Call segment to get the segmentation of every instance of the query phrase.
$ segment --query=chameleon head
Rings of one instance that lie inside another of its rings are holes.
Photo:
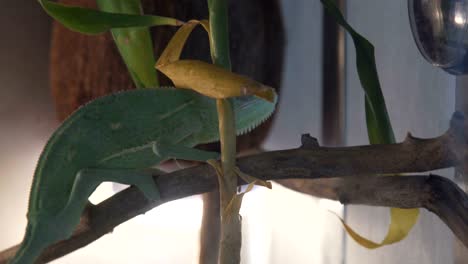
[[[261,124],[273,114],[277,101],[276,93],[272,90],[265,90],[265,95],[261,94],[262,98],[258,98],[261,96],[246,96],[238,97],[232,100],[234,108],[236,125],[236,135],[242,135],[249,132]],[[204,97],[212,102],[212,110],[201,110],[202,112],[198,115],[202,118],[203,132],[197,134],[197,138],[200,142],[205,143],[213,142],[219,138],[218,116],[214,110],[216,109],[215,100]],[[272,96],[272,102],[264,100],[264,96]]]

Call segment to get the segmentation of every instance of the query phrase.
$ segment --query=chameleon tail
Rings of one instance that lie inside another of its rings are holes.
[[[40,231],[36,227],[29,223],[28,222],[25,235],[19,249],[18,250],[15,255],[7,264],[33,264],[48,244],[44,240],[38,233]]]

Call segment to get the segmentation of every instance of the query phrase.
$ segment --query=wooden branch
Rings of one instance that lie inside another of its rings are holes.
[[[240,158],[237,163],[241,170],[249,174],[267,180],[296,179],[314,179],[338,177],[345,179],[356,178],[356,182],[349,184],[345,182],[329,184],[327,197],[347,203],[353,203],[404,208],[423,207],[438,215],[468,248],[468,196],[450,181],[437,176],[366,177],[365,180],[358,181],[363,175],[419,172],[456,166],[464,163],[465,157],[466,143],[463,136],[463,117],[456,112],[452,119],[450,129],[440,137],[429,139],[419,139],[408,135],[404,142],[397,144],[333,148],[319,147],[317,141],[308,136],[303,136],[301,148],[276,151]],[[155,180],[160,189],[162,200],[156,203],[149,203],[139,191],[132,187],[121,192],[95,206],[91,206],[87,209],[77,230],[70,239],[58,242],[47,249],[41,257],[38,263],[44,263],[60,257],[88,244],[111,231],[116,226],[163,203],[191,195],[213,191],[217,187],[215,171],[208,165],[202,165],[192,168],[181,170],[168,174],[155,176]],[[16,252],[18,245],[0,253],[0,264],[5,263]]]
[[[287,180],[278,181],[279,183],[291,189],[314,196],[339,201],[343,204],[358,204],[362,205],[407,208],[424,208],[436,214],[452,231],[468,249],[468,195],[454,183],[448,179],[440,176],[432,175],[427,176],[388,176],[382,177],[368,176],[352,178],[327,178],[311,180],[302,180],[309,181],[305,184],[301,184],[301,181]]]

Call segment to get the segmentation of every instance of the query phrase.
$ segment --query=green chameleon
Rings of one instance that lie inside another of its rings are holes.
[[[10,264],[32,264],[47,246],[57,241],[69,238],[76,226],[91,194],[100,183],[108,181],[134,185],[150,200],[157,200],[160,196],[152,176],[155,170],[150,167],[170,158],[204,161],[218,157],[218,153],[204,151],[190,148],[198,144],[216,141],[219,137],[217,112],[215,101],[190,90],[164,88],[162,89],[143,89],[117,93],[97,99],[77,110],[58,128],[49,140],[41,155],[35,172],[30,196],[27,216],[28,222],[25,236],[17,253]],[[255,97],[242,97],[234,100],[237,134],[246,133],[267,119],[274,111],[276,99],[271,103]]]

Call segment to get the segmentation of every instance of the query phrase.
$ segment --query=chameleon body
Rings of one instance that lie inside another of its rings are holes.
[[[77,224],[91,194],[102,181],[111,181],[135,185],[151,200],[159,199],[159,193],[148,168],[170,158],[186,159],[203,161],[218,157],[217,153],[207,152],[191,148],[198,144],[216,141],[219,137],[218,130],[218,122],[215,101],[189,90],[164,88],[165,89],[145,89],[122,92],[99,98],[77,110],[56,130],[47,143],[39,159],[34,176],[29,202],[27,227],[25,236],[17,253],[10,263],[19,264],[31,264],[49,244],[70,237]],[[255,97],[246,97],[233,100],[235,106],[237,134],[243,134],[254,128],[268,118],[274,110],[275,103],[270,103]]]

